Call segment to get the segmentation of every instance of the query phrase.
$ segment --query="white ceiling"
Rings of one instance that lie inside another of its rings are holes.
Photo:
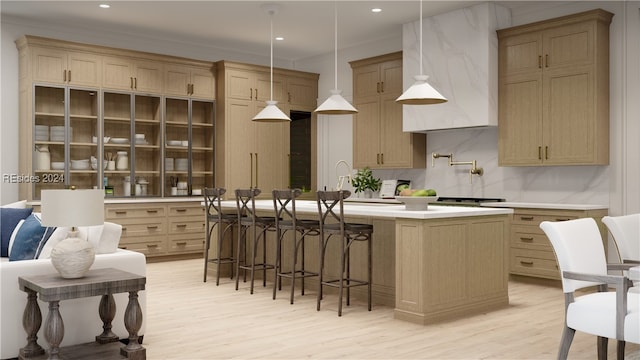
[[[132,34],[159,39],[197,43],[205,43],[212,47],[237,51],[242,53],[263,55],[269,51],[269,16],[260,6],[271,2],[280,5],[280,9],[274,17],[274,35],[284,36],[285,40],[274,44],[274,56],[292,61],[332,52],[334,48],[334,2],[338,10],[338,47],[345,48],[401,34],[402,24],[419,20],[419,2],[398,0],[376,1],[314,1],[310,0],[248,1],[222,1],[218,0],[200,1],[125,1],[121,0],[87,1],[33,1],[27,0],[13,1],[1,0],[0,4],[3,20],[20,21],[54,26],[64,24],[79,29],[91,29],[116,34]],[[423,16],[430,16],[469,6],[479,1],[434,1],[424,0],[423,5]],[[110,3],[111,9],[101,9],[97,6],[101,3]],[[369,10],[374,7],[382,8],[382,13],[373,13]]]

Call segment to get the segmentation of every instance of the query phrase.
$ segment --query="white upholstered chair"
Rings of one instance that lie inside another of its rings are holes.
[[[612,236],[617,247],[621,262],[626,263],[634,263],[640,265],[640,214],[629,214],[631,215],[618,216],[614,217],[610,216],[606,216],[602,218],[602,222],[605,224]]]
[[[628,291],[631,282],[625,276],[608,275],[608,269],[620,270],[624,265],[617,264],[607,265],[605,252],[600,233],[596,223],[591,217],[573,220],[557,222],[544,221],[539,225],[551,241],[561,272],[563,291],[565,295],[565,324],[557,359],[566,359],[576,330],[597,336],[598,359],[606,359],[608,338],[618,339],[618,359],[623,359],[625,341],[640,343],[640,294]],[[575,296],[575,291],[580,289],[597,286],[598,292]],[[616,291],[607,291],[609,286],[614,287]]]

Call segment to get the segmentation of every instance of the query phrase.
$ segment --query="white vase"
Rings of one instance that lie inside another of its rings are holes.
[[[87,241],[76,237],[70,233],[69,237],[59,242],[51,251],[51,260],[54,267],[63,278],[71,279],[83,277],[89,269],[93,263],[95,258],[95,248]]]

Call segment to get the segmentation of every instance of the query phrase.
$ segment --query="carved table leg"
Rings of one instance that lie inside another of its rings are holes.
[[[26,358],[44,354],[45,350],[37,343],[37,335],[42,323],[42,315],[37,300],[37,292],[26,288],[28,299],[23,315],[23,326],[27,334],[27,345],[19,350],[19,354],[20,358]]]
[[[64,335],[64,324],[59,311],[59,301],[49,301],[49,312],[45,323],[44,334],[45,338],[49,344],[49,360],[60,359],[59,354],[59,346],[63,339]]]
[[[131,291],[129,294],[129,301],[124,316],[124,323],[129,335],[128,343],[125,347],[121,348],[120,354],[127,357],[129,359],[146,359],[146,350],[138,341],[138,332],[142,325],[142,312],[138,300],[138,291]]]
[[[99,313],[100,317],[103,322],[103,332],[99,335],[95,337],[96,341],[101,344],[104,344],[118,341],[118,336],[112,332],[112,322],[115,316],[116,312],[116,304],[113,295],[109,294],[102,296],[99,307]]]

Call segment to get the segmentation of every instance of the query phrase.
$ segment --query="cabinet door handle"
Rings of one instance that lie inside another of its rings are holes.
[[[538,159],[541,160],[542,160],[542,147],[540,146],[538,146]]]
[[[159,246],[156,244],[147,244],[147,247],[150,248],[156,248]]]
[[[378,152],[376,162],[378,164],[380,164],[380,155]]]
[[[187,243],[185,242],[177,242],[176,245],[179,246],[186,246]]]
[[[524,242],[531,242],[533,241],[533,237],[520,237],[520,240]]]
[[[153,230],[158,229],[158,226],[156,225],[149,225],[148,224],[147,229]]]
[[[379,93],[380,93],[380,82],[377,82],[376,88],[376,92]]]
[[[520,261],[520,263],[521,265],[530,266],[534,265],[534,262],[532,261]]]
[[[127,230],[127,228],[126,227],[122,227],[122,232],[128,231]]]
[[[134,89],[138,90],[137,89],[137,78],[134,78]]]
[[[556,218],[555,221],[568,221],[572,219],[569,218]]]
[[[521,215],[520,220],[527,221],[531,221],[535,218],[532,216],[522,216]]]
[[[548,68],[549,66],[549,55],[547,54],[545,54],[545,67]]]
[[[258,171],[259,165],[258,158],[258,153],[255,153],[255,186],[258,187],[259,182]]]
[[[380,156],[380,163],[381,165],[384,164],[384,153],[381,153]]]
[[[538,68],[541,69],[542,67],[542,57],[540,54],[538,57]]]
[[[68,70],[68,81],[71,82],[71,70]]]
[[[147,211],[147,213],[152,214],[156,214],[158,211],[159,210],[149,209],[145,211]]]
[[[381,82],[381,88],[380,93],[384,93],[384,82]]]
[[[67,80],[67,71],[65,70],[63,70],[63,82],[66,82]]]
[[[127,213],[127,211],[121,211],[123,210],[119,211],[117,210],[116,209],[115,214],[120,215],[126,215]]]
[[[548,146],[545,146],[545,160],[548,160],[549,159],[548,154]]]
[[[133,89],[134,89],[134,82],[133,77],[130,77],[130,88]]]
[[[186,228],[187,226],[187,224],[176,224],[176,227],[179,228]]]
[[[254,168],[253,163],[253,153],[250,153],[250,188],[254,187],[253,186],[253,177],[254,179],[253,170]]]
[[[185,212],[188,210],[184,208],[180,208],[175,210],[177,211],[175,212]]]
[[[253,88],[248,89],[250,90],[250,100],[254,99],[253,98]]]

